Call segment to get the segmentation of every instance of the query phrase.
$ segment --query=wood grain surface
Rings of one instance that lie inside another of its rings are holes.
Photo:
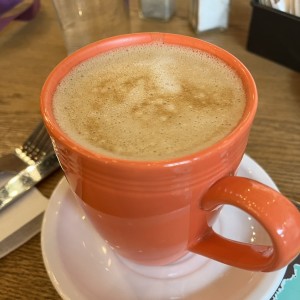
[[[247,149],[247,153],[259,163],[266,170],[276,183],[283,194],[300,202],[300,74],[280,65],[251,53],[246,50],[246,46],[251,13],[250,1],[242,0],[231,0],[231,6],[229,27],[226,31],[215,30],[199,34],[199,38],[217,44],[230,52],[240,59],[252,73],[257,84],[259,95],[259,106]],[[21,143],[40,120],[39,99],[41,88],[48,74],[57,63],[66,56],[63,38],[56,15],[55,11],[50,0],[43,0],[40,13],[29,23],[15,21],[5,28],[0,34],[0,155],[8,152]],[[0,299],[61,299],[53,287],[47,275],[42,258],[40,244],[40,235],[38,234],[23,246],[0,260]],[[139,19],[137,1],[131,1],[131,32],[154,31],[169,32],[195,36],[187,20],[187,9],[185,0],[178,0],[176,15],[167,23]],[[37,186],[45,196],[49,197],[57,183],[62,176],[63,172],[59,171]]]

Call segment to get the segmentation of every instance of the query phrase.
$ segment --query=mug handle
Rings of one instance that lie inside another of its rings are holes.
[[[210,188],[201,200],[201,209],[209,211],[226,204],[236,206],[256,219],[266,230],[272,241],[272,246],[258,245],[234,241],[221,236],[215,232],[211,228],[205,236],[195,244],[190,247],[189,250],[196,253],[233,266],[254,271],[273,271],[284,267],[298,255],[300,251],[300,214],[294,205],[280,193],[256,181],[246,178],[233,176],[229,176],[221,179]]]

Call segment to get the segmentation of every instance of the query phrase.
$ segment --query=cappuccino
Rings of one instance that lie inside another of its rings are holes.
[[[94,57],[75,67],[60,83],[55,92],[53,102],[54,115],[59,125],[68,136],[84,147],[101,154],[112,157],[125,159],[150,161],[176,158],[197,152],[214,144],[229,134],[238,124],[243,114],[246,102],[246,98],[242,82],[238,75],[221,60],[205,52],[180,46],[153,43],[149,44],[120,48]]]

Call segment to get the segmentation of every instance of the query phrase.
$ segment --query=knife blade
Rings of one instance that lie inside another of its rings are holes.
[[[59,163],[56,157],[55,153],[51,153],[39,162],[33,165],[29,166],[10,179],[5,185],[0,188],[0,211],[12,203],[27,191],[30,189],[43,179],[49,175],[54,171],[59,168]]]

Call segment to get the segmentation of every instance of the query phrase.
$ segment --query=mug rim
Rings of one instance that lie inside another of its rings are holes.
[[[40,99],[40,107],[42,116],[47,129],[53,137],[69,149],[77,154],[98,162],[109,163],[120,166],[130,166],[136,168],[155,168],[165,166],[172,166],[186,163],[209,156],[216,152],[220,152],[234,142],[238,136],[243,134],[251,127],[257,108],[258,96],[255,82],[251,74],[242,62],[229,52],[213,44],[194,37],[169,33],[147,32],[141,33],[134,33],[116,36],[100,40],[81,48],[68,56],[59,63],[57,65],[48,76],[42,88]],[[88,149],[69,137],[59,126],[54,116],[52,107],[53,95],[59,82],[77,65],[99,54],[123,47],[141,44],[153,43],[158,42],[171,45],[183,46],[200,50],[207,52],[211,55],[216,56],[232,68],[242,80],[247,100],[244,112],[241,119],[233,130],[223,138],[212,145],[206,148],[187,155],[177,157],[168,159],[156,160],[134,160],[105,155]]]

